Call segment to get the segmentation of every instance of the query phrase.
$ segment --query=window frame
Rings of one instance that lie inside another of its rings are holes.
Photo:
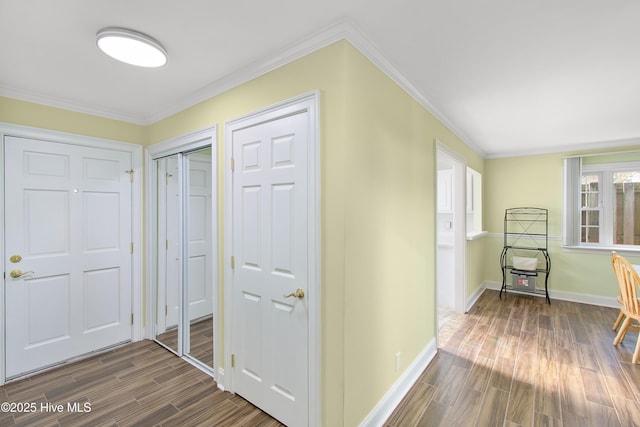
[[[609,251],[613,250],[640,253],[640,245],[614,244],[614,217],[615,213],[613,185],[613,174],[619,172],[640,171],[640,161],[597,163],[583,164],[582,159],[587,156],[564,157],[563,201],[564,205],[563,214],[563,240],[562,245],[565,249],[596,251]],[[599,186],[598,190],[599,196],[598,206],[599,214],[599,242],[582,242],[581,235],[583,225],[582,220],[582,178],[586,175],[599,175]]]

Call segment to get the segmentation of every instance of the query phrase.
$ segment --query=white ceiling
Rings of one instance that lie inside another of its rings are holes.
[[[481,155],[488,157],[557,151],[579,147],[640,144],[640,1],[634,0],[274,0],[0,0],[0,94],[142,124],[149,124],[344,36],[372,59]],[[159,70],[140,69],[115,62],[95,48],[95,32],[107,26],[127,27],[149,34],[161,42],[169,53],[169,64]]]

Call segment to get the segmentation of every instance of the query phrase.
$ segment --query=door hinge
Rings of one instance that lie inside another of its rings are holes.
[[[169,241],[167,238],[166,243],[166,248],[168,251],[169,247]]]
[[[130,181],[132,184],[134,180],[134,171],[132,168],[131,170],[125,171],[128,175],[129,173]]]
[[[235,269],[235,257],[233,256],[231,256],[231,268],[234,269]]]
[[[168,305],[165,305],[165,316],[169,315],[168,314]]]
[[[235,354],[232,354],[231,357],[231,366],[232,368],[235,367]]]
[[[134,316],[132,312],[131,314],[131,325],[135,324],[134,323]]]
[[[132,255],[134,252],[134,244],[132,241],[130,244],[130,251]]]
[[[235,168],[235,161],[233,157],[231,157],[230,165],[231,167],[231,171],[234,172]]]

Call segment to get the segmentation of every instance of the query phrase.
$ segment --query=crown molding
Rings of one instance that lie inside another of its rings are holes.
[[[343,39],[349,42],[409,95],[434,116],[481,157],[485,156],[484,152],[463,130],[458,127],[441,112],[389,61],[382,54],[380,50],[358,28],[353,22],[347,19],[342,19],[279,51],[266,56],[261,60],[252,63],[212,83],[189,95],[169,108],[154,113],[148,120],[149,124],[156,122],[177,113],[278,68]]]
[[[133,124],[145,126],[149,124],[145,117],[128,114],[118,111],[111,110],[92,105],[84,104],[73,100],[56,97],[19,88],[0,84],[0,96],[16,99],[22,101],[34,103],[56,108],[73,111],[79,113],[110,119],[126,122]]]
[[[175,114],[201,102],[205,101],[231,89],[285,65],[344,38],[348,28],[344,21],[338,21],[282,49],[272,52],[253,62],[191,93],[169,107],[154,112],[148,119],[148,123],[151,124]]]
[[[561,145],[550,147],[537,149],[495,153],[490,153],[485,156],[487,160],[504,158],[521,157],[550,154],[571,153],[583,153],[589,151],[593,151],[631,146],[636,146],[640,147],[640,137],[635,138],[621,139],[603,141],[587,142],[571,145]]]
[[[354,24],[348,23],[344,38],[349,42],[406,92],[411,97],[436,118],[478,155],[483,158],[487,155],[473,140],[468,134],[456,125],[443,113],[428,100],[421,91],[416,88],[381,52]]]
[[[409,95],[447,127],[452,132],[481,157],[485,157],[486,153],[461,129],[431,103],[379,50],[350,19],[341,19],[284,48],[266,55],[261,59],[253,62],[221,78],[182,98],[169,107],[158,110],[147,116],[135,115],[128,113],[106,109],[69,100],[45,95],[18,88],[0,85],[0,95],[31,102],[144,126],[150,125],[267,73],[343,39],[349,42]]]
[[[492,159],[607,149],[618,147],[640,145],[640,138],[587,142],[575,145],[564,144],[551,147],[512,151],[488,152],[484,150],[461,128],[452,121],[434,105],[400,72],[398,68],[383,55],[380,49],[350,20],[345,18],[323,28],[298,41],[271,53],[180,99],[169,107],[158,110],[147,115],[139,115],[108,109],[71,100],[0,84],[0,95],[20,100],[144,126],[150,125],[276,69],[340,40],[346,40],[398,85],[410,96],[444,125],[479,156],[485,159]]]

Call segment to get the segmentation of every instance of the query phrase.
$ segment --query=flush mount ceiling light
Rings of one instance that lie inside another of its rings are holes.
[[[120,61],[136,66],[153,68],[164,66],[167,62],[167,52],[158,41],[142,33],[124,28],[109,27],[99,31],[96,36],[96,42],[99,49],[106,54]]]

